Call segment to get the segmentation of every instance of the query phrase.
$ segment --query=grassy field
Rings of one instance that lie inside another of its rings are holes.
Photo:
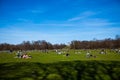
[[[97,56],[95,57],[97,58],[92,57],[88,58],[86,58],[86,51],[82,50],[75,50],[77,51],[73,50],[71,50],[67,53],[71,54],[69,56],[65,56],[66,53],[60,54],[56,54],[56,52],[54,51],[49,51],[48,53],[44,53],[39,51],[31,51],[27,52],[27,54],[32,56],[32,57],[31,59],[27,59],[15,58],[16,54],[16,52],[11,53],[13,54],[5,53],[0,53],[0,63],[16,62],[36,62],[45,63],[49,63],[63,61],[68,61],[83,60],[81,61],[90,60],[97,60],[101,61],[99,60],[114,61],[120,61],[120,54],[112,52],[108,50],[107,49],[107,53],[105,54],[99,54],[100,50],[89,50],[90,54]]]
[[[56,54],[56,52],[51,50],[47,53],[45,53],[38,51],[28,51],[27,54],[32,56],[32,58],[30,59],[15,58],[16,56],[16,52],[11,53],[0,53],[0,80],[119,80],[120,78],[120,54],[112,52],[108,50],[106,54],[99,54],[100,50],[89,50],[89,51],[91,54],[96,56],[96,58],[92,57],[88,58],[86,58],[86,52],[88,51],[82,50],[71,50],[67,53],[71,54],[69,56],[65,56],[66,53],[60,54]],[[77,55],[76,53],[77,51]]]

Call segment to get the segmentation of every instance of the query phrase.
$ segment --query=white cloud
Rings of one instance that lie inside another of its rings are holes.
[[[120,23],[112,22],[110,21],[104,18],[105,19],[101,18],[94,17],[99,14],[100,15],[99,13],[101,12],[86,11],[83,12],[79,15],[79,16],[68,19],[67,22],[75,24],[73,25],[76,26],[91,27],[102,27],[109,26],[117,24],[118,24]]]
[[[82,20],[80,23],[85,26],[90,27],[101,27],[110,26],[115,24],[119,24],[120,23],[111,22],[107,20],[98,18],[92,18],[90,19]]]
[[[97,13],[90,11],[84,11],[86,12],[83,12],[79,15],[81,16],[74,17],[67,20],[69,21],[75,21],[87,18],[87,17],[95,15]]]

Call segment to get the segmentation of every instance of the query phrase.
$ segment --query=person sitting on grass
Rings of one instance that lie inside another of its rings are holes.
[[[69,56],[71,54],[67,53],[66,52],[66,56]]]
[[[33,57],[31,55],[27,55],[27,53],[26,53],[21,57],[26,59],[31,58]]]
[[[25,54],[21,57],[26,59],[30,57],[26,54]]]
[[[103,48],[100,52],[100,54],[106,54],[106,52]]]

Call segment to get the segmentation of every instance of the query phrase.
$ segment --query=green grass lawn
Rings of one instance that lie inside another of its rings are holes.
[[[33,51],[27,52],[27,54],[32,56],[32,57],[31,59],[27,59],[15,58],[16,54],[16,52],[11,53],[13,54],[5,53],[0,53],[0,63],[16,62],[36,62],[45,63],[49,63],[63,61],[70,61],[81,60],[79,61],[83,60],[81,61],[90,60],[97,60],[102,61],[100,60],[113,61],[120,61],[120,54],[111,52],[108,50],[107,49],[107,54],[99,54],[99,50],[90,50],[90,52],[91,54],[96,56],[96,58],[92,57],[88,58],[86,58],[86,51],[82,50],[76,50],[78,51],[71,50],[69,52],[70,56],[67,56],[69,57],[65,56],[66,53],[60,54],[56,54],[56,52],[52,51],[47,52],[49,53],[43,53],[39,51]],[[77,52],[81,52],[77,54],[74,53]]]
[[[108,50],[107,49],[107,54],[99,54],[99,51],[101,50],[90,50],[90,54],[98,56],[96,58],[90,57],[92,58],[86,58],[86,51],[82,50],[77,50],[77,52],[81,52],[79,54],[75,54],[76,51],[72,50],[69,51],[70,56],[65,56],[66,53],[62,54],[57,54],[53,51],[49,51],[48,53],[43,53],[39,51],[30,51],[26,53],[32,56],[32,58],[30,59],[15,58],[16,54],[16,52],[11,53],[13,54],[5,53],[0,53],[0,80],[119,80],[120,78],[120,54],[117,54]]]

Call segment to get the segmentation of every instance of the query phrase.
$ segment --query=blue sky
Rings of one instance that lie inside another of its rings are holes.
[[[67,43],[73,40],[93,40],[94,38],[98,39],[111,38],[115,38],[115,35],[120,35],[120,0],[0,0],[0,43],[4,43],[17,44],[22,42],[23,41],[28,41],[45,40],[54,44],[57,43]]]

